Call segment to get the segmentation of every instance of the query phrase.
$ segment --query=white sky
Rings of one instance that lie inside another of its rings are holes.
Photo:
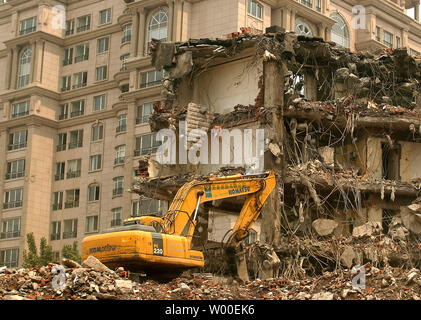
[[[413,18],[414,18],[414,8],[407,10],[407,15],[408,15]]]

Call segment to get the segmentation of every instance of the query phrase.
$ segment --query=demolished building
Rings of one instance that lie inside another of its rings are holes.
[[[256,139],[256,128],[265,129],[264,169],[273,169],[277,176],[277,189],[271,195],[255,228],[254,239],[271,246],[280,257],[289,254],[298,256],[312,247],[320,247],[318,253],[308,251],[307,256],[326,264],[329,259],[348,268],[355,264],[374,263],[419,266],[420,256],[419,237],[421,233],[421,202],[418,197],[421,186],[421,105],[421,57],[409,55],[406,49],[388,50],[376,54],[354,53],[318,38],[308,38],[270,27],[264,35],[254,35],[245,30],[226,39],[192,39],[186,42],[170,43],[155,41],[152,45],[152,63],[158,69],[165,69],[168,75],[163,81],[162,102],[155,104],[155,112],[149,120],[152,131],[171,129],[180,134],[182,120],[188,124],[184,134],[192,139],[196,128],[208,131],[210,136],[216,130],[253,129],[253,146]],[[144,197],[171,201],[180,186],[193,179],[204,179],[207,175],[244,172],[250,168],[236,164],[230,167],[211,163],[162,165],[151,157],[140,162],[140,175],[131,190]],[[240,207],[236,200],[228,199],[200,207],[199,225],[193,243],[200,248],[206,243],[207,247],[217,246],[234,223]],[[271,249],[263,250],[264,245],[259,248],[265,260],[278,266],[283,264],[274,258]],[[190,146],[201,141],[199,137],[187,142]],[[304,269],[305,262],[302,258],[297,264]],[[232,146],[229,159],[236,158]],[[333,242],[325,242],[334,237],[334,249],[329,249]],[[394,247],[386,253],[382,249]]]

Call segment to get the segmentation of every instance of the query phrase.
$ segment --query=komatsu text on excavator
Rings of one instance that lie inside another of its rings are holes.
[[[204,257],[201,251],[191,250],[191,244],[197,223],[199,205],[206,202],[241,196],[247,196],[234,227],[229,234],[227,244],[241,252],[240,247],[262,210],[268,197],[276,185],[274,172],[270,171],[265,173],[256,175],[236,175],[191,181],[179,189],[167,212],[162,218],[154,216],[145,216],[127,219],[122,226],[101,234],[89,236],[82,240],[82,258],[86,259],[90,254],[112,269],[122,266],[131,271],[136,272],[156,273],[174,272],[191,268],[204,267]],[[236,262],[239,276],[244,280],[248,278],[243,254],[237,254]]]

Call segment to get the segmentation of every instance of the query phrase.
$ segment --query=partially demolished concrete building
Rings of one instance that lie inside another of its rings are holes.
[[[254,236],[262,245],[249,249],[251,255],[264,256],[249,264],[269,264],[273,271],[291,275],[339,263],[347,268],[368,262],[376,264],[419,265],[419,236],[421,232],[421,202],[418,198],[421,185],[421,110],[421,57],[410,55],[406,49],[383,50],[377,54],[354,53],[318,38],[307,38],[272,27],[263,35],[251,35],[246,31],[223,40],[200,39],[177,43],[153,42],[152,62],[157,69],[165,69],[168,75],[163,81],[163,103],[155,105],[155,113],[149,120],[152,130],[169,129],[180,131],[180,121],[187,121],[187,134],[198,128],[206,131],[265,128],[264,169],[273,169],[277,176],[277,186],[256,225]],[[212,174],[225,174],[247,171],[247,167],[238,165],[194,164],[161,165],[151,157],[140,162],[140,175],[132,189],[143,197],[170,201],[179,187],[186,182]],[[209,247],[220,242],[239,212],[241,201],[226,200],[202,207],[195,245]],[[282,259],[274,258],[272,248]],[[231,160],[235,156],[231,145]]]

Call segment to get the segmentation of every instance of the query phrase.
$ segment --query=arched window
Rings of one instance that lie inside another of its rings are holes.
[[[296,22],[295,29],[296,34],[302,36],[313,37],[313,32],[310,26],[305,22],[301,20],[297,20]]]
[[[148,27],[148,48],[149,50],[149,45],[152,39],[162,40],[163,41],[167,41],[168,37],[168,11],[165,9],[160,9],[154,13],[151,18]]]
[[[18,88],[22,88],[28,85],[29,81],[31,65],[32,49],[30,48],[26,48],[22,53],[19,62],[18,84]]]
[[[351,47],[350,46],[350,34],[349,29],[345,21],[342,17],[342,16],[337,13],[333,13],[329,16],[333,19],[338,22],[332,27],[331,35],[331,39],[340,46],[347,48]]]

